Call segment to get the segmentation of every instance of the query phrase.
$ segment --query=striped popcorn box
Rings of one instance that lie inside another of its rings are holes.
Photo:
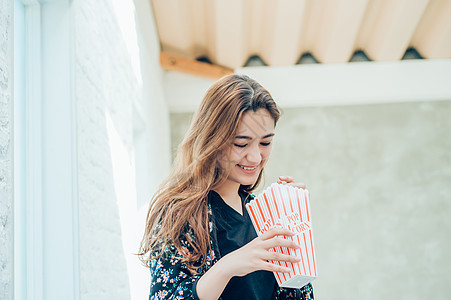
[[[275,277],[280,287],[299,288],[314,280],[317,276],[317,272],[314,247],[312,225],[310,213],[309,196],[308,191],[287,185],[274,183],[246,205],[246,207],[258,235],[262,234],[273,227],[280,227],[287,228],[297,234],[293,236],[285,238],[295,241],[301,248],[296,250],[283,247],[277,247],[270,250],[286,254],[295,255],[301,259],[298,263],[271,261],[272,263],[290,268],[291,272],[287,273],[279,272],[274,272]]]

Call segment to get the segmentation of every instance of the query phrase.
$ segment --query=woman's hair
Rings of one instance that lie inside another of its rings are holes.
[[[269,92],[254,80],[245,75],[232,74],[221,78],[209,88],[197,112],[194,116],[190,127],[178,149],[171,173],[167,179],[160,185],[159,189],[152,198],[147,216],[145,232],[141,242],[139,254],[141,260],[147,264],[151,260],[159,256],[173,244],[183,255],[182,260],[192,272],[204,265],[207,253],[210,249],[210,234],[208,214],[207,197],[208,192],[226,180],[227,176],[227,170],[223,170],[219,165],[220,152],[228,148],[236,133],[239,121],[244,113],[251,110],[266,109],[276,123],[280,114],[276,105]],[[241,186],[240,189],[249,192],[259,185],[263,172],[263,168],[255,183],[248,186]],[[192,251],[188,252],[180,241],[181,236],[190,244]],[[191,228],[194,235],[194,240],[190,235],[187,228]]]

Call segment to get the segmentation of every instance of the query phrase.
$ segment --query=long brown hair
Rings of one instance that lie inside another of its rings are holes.
[[[162,254],[169,246],[174,245],[183,255],[182,260],[192,272],[204,265],[207,252],[210,248],[210,233],[208,221],[208,209],[206,197],[209,191],[226,180],[227,176],[226,171],[220,168],[218,161],[221,152],[229,146],[232,138],[235,134],[240,120],[244,112],[251,110],[256,111],[262,108],[267,110],[276,123],[280,114],[276,104],[267,90],[254,80],[245,75],[232,74],[221,78],[208,89],[185,137],[178,149],[171,174],[161,185],[151,201],[147,216],[145,232],[141,242],[139,254],[142,261],[146,263]],[[249,192],[259,185],[262,175],[262,169],[255,184],[248,186],[240,186],[242,190]],[[188,253],[183,248],[180,241],[181,236],[185,238],[193,249]],[[188,225],[194,234],[194,240],[186,229]]]

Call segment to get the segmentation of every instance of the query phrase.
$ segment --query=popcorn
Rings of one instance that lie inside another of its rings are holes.
[[[277,247],[269,250],[300,257],[300,261],[296,263],[273,261],[269,262],[290,268],[291,272],[287,273],[281,272],[274,272],[276,280],[281,287],[300,288],[317,278],[317,272],[314,247],[312,226],[310,213],[309,194],[307,190],[300,189],[289,185],[274,183],[246,205],[247,210],[257,233],[259,236],[273,227],[286,228],[297,234],[290,237],[284,236],[285,238],[290,239],[297,243],[301,248],[296,250],[283,247]]]

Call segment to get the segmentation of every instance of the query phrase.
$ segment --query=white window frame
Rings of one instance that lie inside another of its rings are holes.
[[[79,258],[77,172],[76,105],[74,93],[74,54],[73,13],[70,0],[41,1],[37,0],[21,0],[25,8],[25,90],[24,132],[18,134],[24,134],[25,151],[23,159],[24,170],[14,188],[23,190],[25,195],[15,200],[15,228],[21,230],[15,230],[15,299],[79,299]]]

